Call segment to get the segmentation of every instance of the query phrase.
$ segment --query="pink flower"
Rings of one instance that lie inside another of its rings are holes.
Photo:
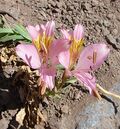
[[[89,89],[90,94],[93,94],[96,90],[96,81],[95,77],[90,74],[90,72],[95,70],[100,67],[107,57],[110,50],[106,45],[101,43],[102,44],[93,44],[86,47],[85,47],[81,53],[80,57],[79,57],[77,65],[74,71],[73,70],[73,75],[81,82],[83,82],[85,86]]]
[[[55,44],[59,44],[58,47],[62,42],[63,44],[64,40],[57,40],[53,41],[54,31],[55,25],[54,21],[50,21],[52,22],[47,22],[47,24],[45,25],[38,25],[34,27],[32,26],[28,26],[27,29],[29,33],[32,38],[33,42],[33,44],[23,44],[25,43],[19,44],[16,48],[16,52],[18,56],[24,60],[24,62],[32,68],[34,69],[38,69],[39,70],[42,81],[46,82],[45,83],[45,86],[50,89],[52,90],[54,87],[54,81],[56,73],[56,69],[55,67],[57,63],[58,62],[56,57],[60,50],[57,50],[57,48],[53,55],[52,52],[53,50],[54,52],[54,48]]]
[[[45,51],[43,52],[48,53],[48,50],[53,40],[54,35],[55,25],[54,21],[51,21],[47,22],[44,26],[43,24],[39,25],[34,26],[36,27],[29,25],[27,28],[27,29],[31,37],[32,37],[33,43],[36,47],[39,52],[41,51]]]
[[[68,50],[60,53],[58,57],[59,58],[59,62],[66,68],[66,70],[70,72],[70,74],[68,75],[75,76],[78,80],[78,81],[83,83],[88,89],[91,95],[96,93],[96,80],[94,76],[92,76],[91,71],[95,70],[100,67],[103,62],[104,62],[107,57],[110,50],[106,45],[102,43],[98,44],[93,44],[86,47],[82,50],[81,50],[83,38],[83,27],[80,25],[76,25],[74,30],[71,34],[66,31],[67,30],[62,30],[62,32],[64,35],[63,37],[71,42],[71,44]],[[77,62],[77,66],[76,63],[76,61]],[[75,66],[76,65],[76,68]]]
[[[81,51],[83,45],[83,41],[84,29],[82,25],[81,24],[77,24],[79,25],[76,25],[74,31],[70,31],[63,29],[61,31],[63,35],[63,38],[69,40],[70,44],[71,44],[70,47],[69,51],[70,55],[69,66],[70,67],[72,68],[74,64],[77,60]]]

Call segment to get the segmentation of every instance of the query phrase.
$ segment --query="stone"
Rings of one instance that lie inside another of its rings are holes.
[[[105,36],[110,34],[110,32],[107,28],[103,28],[102,30],[104,35],[105,35]]]
[[[118,34],[118,30],[116,29],[114,29],[110,32],[114,35],[117,35]]]
[[[103,24],[105,27],[109,27],[111,24],[108,20],[104,20],[103,23]]]
[[[110,97],[107,98],[106,96],[106,99],[102,99],[102,101],[98,101],[94,103],[91,103],[79,113],[77,117],[78,117],[79,121],[75,129],[115,129],[117,126],[119,129],[119,121],[116,122],[116,120],[120,118],[120,108],[116,108],[118,107],[116,106],[120,104],[120,101],[114,98],[114,99],[113,101],[113,97],[108,96]],[[117,92],[119,95],[120,91],[120,84],[116,84],[113,88],[113,89],[109,91],[114,92],[118,91]],[[117,101],[117,105],[116,103]],[[116,114],[116,118],[115,116]]]
[[[8,125],[10,121],[5,119],[6,118],[0,120],[0,129],[7,129],[8,127]]]
[[[99,1],[97,0],[92,0],[92,4],[94,5],[98,5],[99,3]]]
[[[65,114],[68,114],[69,113],[69,109],[68,105],[63,105],[61,108],[61,112]]]
[[[110,34],[108,35],[106,35],[105,38],[108,43],[108,44],[112,45],[112,46],[114,49],[118,49],[117,44],[116,38],[115,38]]]
[[[84,3],[83,6],[84,9],[90,12],[91,8],[91,5],[88,3]]]
[[[111,19],[115,18],[114,14],[111,13],[107,15],[108,20],[109,19]]]

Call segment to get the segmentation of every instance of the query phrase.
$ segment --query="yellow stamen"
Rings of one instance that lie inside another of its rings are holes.
[[[97,52],[95,50],[93,53],[93,64],[97,63],[96,62],[97,56]]]
[[[40,41],[41,37],[40,39],[40,35],[39,35],[36,40],[33,41],[34,44],[38,51],[39,52],[41,48]]]
[[[97,90],[93,90],[93,92],[94,96],[96,96],[100,101],[102,99],[100,95]]]
[[[70,40],[72,41],[70,48],[70,65],[68,66],[72,67],[75,63],[77,60],[83,46],[83,40],[81,40],[77,41],[73,39],[74,40]]]
[[[46,46],[46,36],[44,31],[43,33],[40,44],[41,44],[42,47],[44,52],[47,54],[48,52],[48,50]]]
[[[45,45],[47,50],[49,50],[49,48],[52,42],[53,38],[54,37],[46,37],[45,40]]]
[[[116,98],[120,99],[120,96],[110,92],[101,87],[99,84],[96,85],[97,87],[98,88],[104,93],[108,95],[110,95]]]

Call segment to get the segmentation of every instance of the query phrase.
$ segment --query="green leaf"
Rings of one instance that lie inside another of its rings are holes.
[[[46,96],[57,98],[61,98],[60,95],[60,93],[59,92],[55,92],[53,89],[53,91],[47,90],[46,92]]]
[[[65,83],[68,83],[73,84],[78,81],[77,80],[75,77],[71,77],[73,78],[67,79]]]
[[[4,33],[0,33],[0,38],[1,38],[7,34]]]
[[[0,42],[2,42],[13,41],[20,40],[18,41],[23,40],[25,39],[20,35],[5,35],[4,37],[0,38]]]
[[[28,33],[25,27],[24,26],[19,24],[20,25],[16,25],[14,31],[18,34],[19,34],[25,38],[26,39],[30,41],[31,41],[31,38]]]
[[[64,70],[65,69],[63,65],[59,64],[57,65],[57,69],[62,70]]]
[[[0,34],[4,33],[5,34],[9,34],[14,33],[11,28],[0,28]]]

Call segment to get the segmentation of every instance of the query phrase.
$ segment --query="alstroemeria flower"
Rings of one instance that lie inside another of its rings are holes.
[[[63,40],[57,40],[53,41],[54,31],[55,25],[54,21],[50,21],[49,23],[48,21],[46,25],[38,25],[34,27],[29,25],[27,28],[27,29],[29,33],[32,38],[32,40],[33,44],[24,44],[26,43],[19,44],[16,48],[16,52],[18,56],[24,60],[24,62],[32,68],[34,69],[38,69],[40,74],[40,78],[45,82],[45,86],[50,89],[52,90],[54,86],[54,80],[56,73],[55,64],[56,66],[57,59],[56,57],[59,52],[59,50],[56,50],[55,54],[49,54],[53,52],[50,51],[54,51],[54,44],[60,44],[65,41]]]
[[[70,74],[68,75],[73,76],[74,76],[87,87],[91,95],[96,93],[96,80],[94,76],[92,76],[91,71],[95,70],[101,66],[101,65],[105,60],[110,50],[106,45],[101,43],[102,44],[93,44],[86,47],[81,51],[80,48],[82,45],[83,33],[83,29],[81,25],[76,25],[74,30],[71,36],[68,32],[64,30],[64,33],[62,29],[62,32],[64,35],[65,40],[67,37],[69,41],[70,40],[71,40],[71,44],[68,50],[60,53],[58,57],[59,58],[59,62],[63,65]],[[73,67],[71,67],[71,62],[73,62],[72,66],[73,65],[76,64],[75,60],[76,62],[77,60],[77,64],[76,66],[73,70]],[[72,35],[72,41],[71,39],[70,35],[71,37]],[[74,59],[73,60],[73,61],[70,60]],[[73,55],[72,57],[70,56]],[[76,42],[77,41],[79,42]]]
[[[94,76],[92,76],[91,71],[93,71],[100,67],[107,57],[110,50],[106,45],[101,43],[102,44],[93,44],[88,46],[84,48],[80,55],[77,65],[74,71],[73,70],[73,75],[81,82],[83,82],[85,86],[89,89],[90,94],[95,94],[96,88],[96,80]]]
[[[43,53],[47,54],[50,46],[53,40],[54,35],[55,25],[54,21],[51,21],[47,22],[44,26],[43,24],[39,25],[34,26],[36,27],[29,25],[27,28],[27,29],[31,37],[32,37],[33,43],[36,47],[39,52],[45,52]]]
[[[69,53],[70,55],[69,66],[72,70],[72,68],[74,64],[77,60],[81,51],[81,49],[83,45],[83,41],[84,29],[82,25],[81,24],[77,24],[79,25],[76,25],[74,31],[70,31],[63,29],[61,31],[63,35],[64,39],[68,39],[71,45],[70,46]]]

